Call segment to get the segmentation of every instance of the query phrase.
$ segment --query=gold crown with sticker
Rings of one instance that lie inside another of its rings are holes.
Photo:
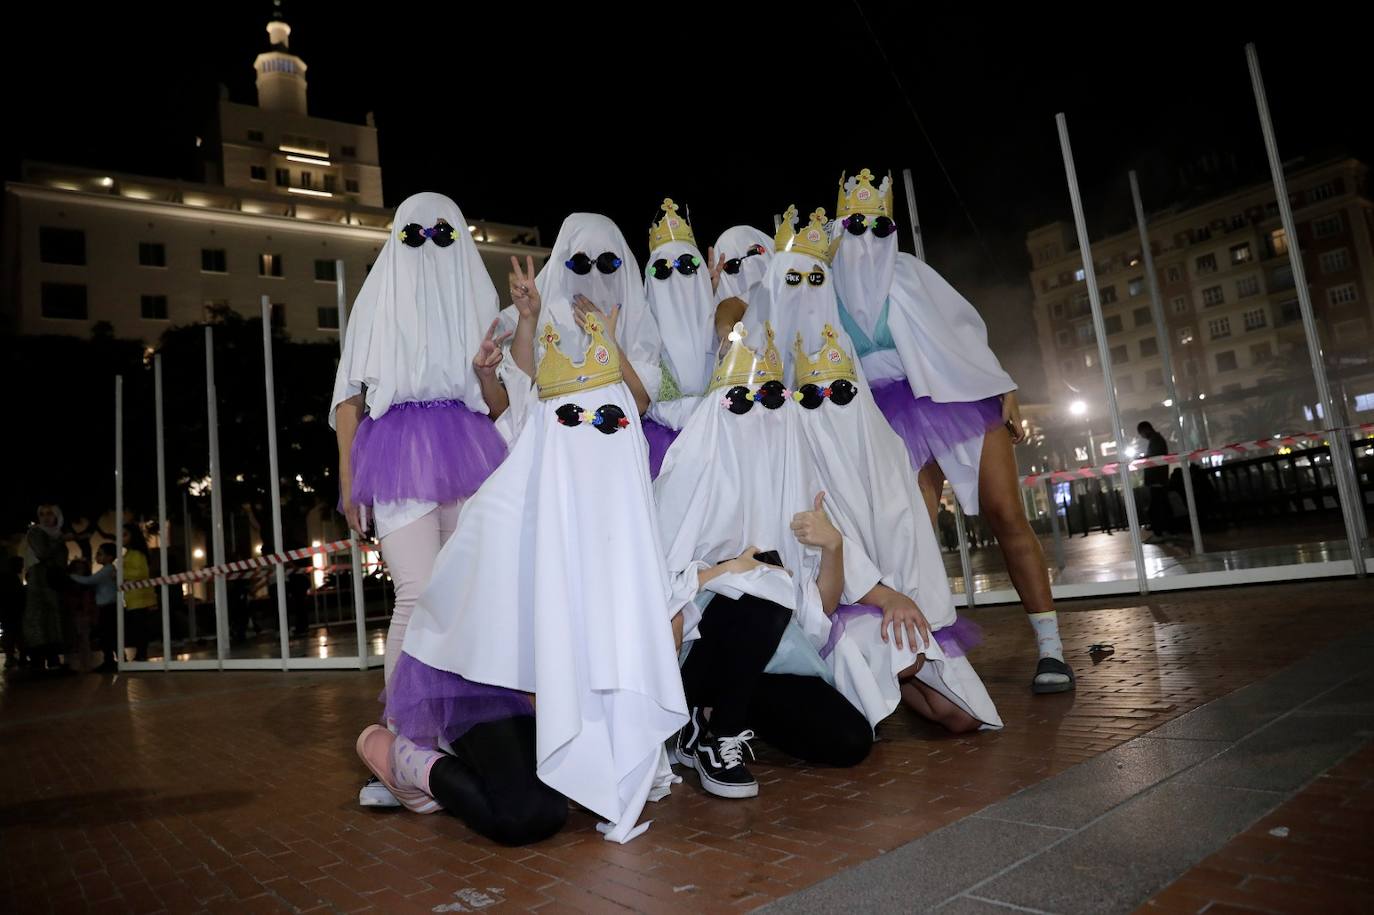
[[[783,363],[774,341],[774,332],[770,323],[765,321],[763,326],[767,342],[761,354],[744,344],[747,333],[742,322],[737,322],[728,336],[730,347],[718,361],[710,383],[711,390],[739,385],[757,387],[771,381],[783,381]]]
[[[826,231],[826,211],[821,207],[812,212],[809,223],[799,231],[795,230],[799,213],[794,205],[789,205],[775,233],[775,252],[789,252],[812,256],[829,264],[840,242],[839,238],[831,241]]]
[[[581,364],[574,364],[558,347],[560,336],[552,323],[546,323],[542,338],[545,348],[536,372],[536,381],[541,401],[583,390],[593,389],[620,381],[622,377],[617,349],[605,338],[600,320],[593,316],[587,316],[581,323],[591,339]]]
[[[874,186],[875,176],[865,167],[853,179],[853,186],[846,191],[846,176],[842,173],[839,183],[839,192],[836,215],[836,219],[843,219],[851,215],[884,216],[893,219],[893,180],[890,172],[878,187]]]
[[[822,330],[823,343],[819,350],[809,356],[805,351],[802,335],[799,331],[794,344],[795,364],[793,388],[798,390],[807,384],[825,385],[830,382],[842,380],[856,381],[857,377],[852,359],[840,344],[833,326],[827,323]]]
[[[649,247],[651,252],[664,245],[674,241],[685,242],[695,246],[696,242],[689,222],[685,216],[678,215],[679,206],[670,198],[665,198],[660,207],[663,215],[651,227],[649,233]]]

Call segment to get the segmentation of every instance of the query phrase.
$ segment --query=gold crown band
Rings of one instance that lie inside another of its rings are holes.
[[[600,322],[592,316],[584,319],[584,327],[591,339],[581,364],[573,364],[558,346],[560,337],[552,323],[546,323],[543,338],[545,350],[535,373],[540,400],[546,400],[581,391],[602,387],[623,380],[617,349],[605,339]]]
[[[795,205],[789,205],[780,222],[775,237],[775,251],[795,253],[814,257],[829,265],[840,242],[840,238],[830,240],[826,231],[826,211],[821,207],[812,212],[808,225],[798,232],[796,228],[798,212]]]
[[[809,356],[805,351],[802,337],[799,331],[794,344],[795,364],[793,389],[800,389],[807,384],[825,385],[830,382],[843,380],[856,381],[857,375],[852,359],[840,344],[833,326],[827,323],[822,330],[823,343],[819,350]]]
[[[665,198],[660,207],[663,215],[650,227],[649,238],[649,248],[651,252],[664,245],[674,241],[685,242],[696,246],[695,237],[689,222],[686,218],[678,215],[678,205],[670,198]]]
[[[836,213],[836,219],[842,219],[856,214],[893,217],[893,182],[890,172],[880,187],[875,187],[874,182],[875,176],[865,167],[854,178],[854,186],[847,193],[846,188],[846,176],[842,173],[839,184],[839,195]]]
[[[760,386],[770,381],[783,381],[783,366],[781,357],[774,342],[774,333],[770,323],[765,322],[764,327],[767,342],[762,353],[757,353],[743,343],[747,333],[742,322],[737,322],[728,336],[731,345],[727,351],[718,361],[710,383],[710,390],[741,385],[752,387]]]

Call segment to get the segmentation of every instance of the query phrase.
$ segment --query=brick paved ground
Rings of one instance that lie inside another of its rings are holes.
[[[689,781],[651,810],[656,820],[646,835],[624,847],[607,844],[593,831],[593,817],[576,810],[563,834],[534,848],[505,849],[475,837],[452,817],[360,810],[354,799],[364,771],[353,756],[352,739],[373,713],[381,673],[259,674],[152,674],[6,683],[0,713],[7,776],[0,786],[0,910],[137,912],[460,911],[488,908],[602,911],[745,910],[803,887],[935,829],[1266,675],[1368,619],[1368,584],[1340,580],[1068,604],[1062,607],[1065,642],[1081,680],[1077,695],[1033,698],[1026,687],[1034,658],[1030,634],[1016,607],[977,611],[988,639],[972,656],[1009,726],[1001,732],[950,739],[902,712],[885,722],[872,757],[854,770],[809,769],[761,746],[759,799],[730,802],[706,797]],[[1112,642],[1116,653],[1094,664],[1086,649],[1093,642]]]
[[[1374,859],[1374,744],[1368,744],[1181,877],[1140,910],[1144,913],[1297,913],[1368,913],[1374,906],[1374,875],[1369,868]]]

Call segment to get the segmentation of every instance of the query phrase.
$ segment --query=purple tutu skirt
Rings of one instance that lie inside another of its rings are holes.
[[[956,616],[955,622],[932,633],[946,656],[952,658],[962,657],[982,642],[982,630],[976,623],[964,616]],[[819,652],[822,658],[828,657],[844,632],[848,621],[864,616],[873,616],[881,620],[883,613],[880,608],[870,605],[839,605],[832,617],[831,629],[826,643]]]
[[[918,471],[938,455],[947,453],[957,446],[1002,425],[1001,397],[996,396],[969,402],[936,402],[928,397],[916,397],[905,379],[885,379],[870,384],[874,400],[893,429],[906,444],[913,466]]]
[[[472,496],[506,456],[506,445],[490,417],[473,412],[457,400],[436,401],[395,403],[378,420],[366,416],[360,423],[352,447],[352,494],[355,504],[368,505],[411,498],[443,504]]]
[[[649,418],[643,417],[641,423],[649,449],[649,463],[652,479],[656,479],[661,469],[664,458],[669,448],[678,437],[679,432],[662,425]]]
[[[451,744],[477,724],[535,713],[530,697],[522,692],[470,681],[456,674],[435,669],[402,652],[384,692],[385,721],[399,734],[426,748],[434,748],[440,740]]]

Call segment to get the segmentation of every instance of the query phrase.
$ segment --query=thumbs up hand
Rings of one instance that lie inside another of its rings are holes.
[[[842,536],[830,520],[824,508],[825,492],[818,492],[815,497],[813,507],[810,511],[803,511],[794,515],[790,527],[796,539],[804,545],[816,547],[826,550],[838,548],[842,543]]]

